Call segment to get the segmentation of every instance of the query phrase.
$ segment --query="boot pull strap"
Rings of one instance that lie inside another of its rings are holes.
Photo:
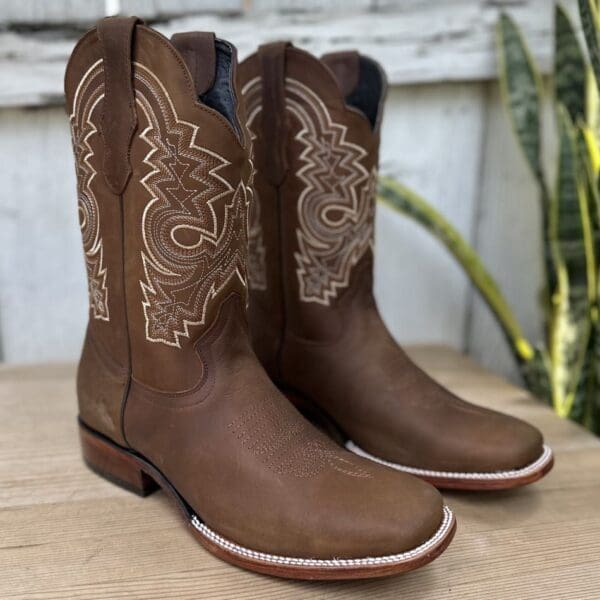
[[[191,74],[194,82],[197,97],[201,96],[213,87],[215,82],[216,68],[215,34],[211,32],[187,32],[174,34],[171,38],[171,42],[183,59]]]
[[[292,45],[287,42],[276,42],[260,46],[258,50],[262,79],[262,125],[261,130],[264,136],[264,146],[270,154],[269,168],[261,170],[271,184],[276,186],[281,184],[288,168],[286,149],[286,119],[285,96],[285,51]]]
[[[104,98],[100,130],[104,143],[104,176],[110,190],[117,195],[122,193],[132,172],[129,154],[131,141],[137,124],[137,120],[132,75],[133,32],[136,25],[142,22],[135,17],[109,17],[101,20],[97,27],[98,37],[102,48],[104,80]]]

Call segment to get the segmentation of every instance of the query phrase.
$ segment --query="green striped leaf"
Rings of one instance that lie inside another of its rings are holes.
[[[541,133],[540,129],[541,99],[541,88],[540,77],[518,27],[508,15],[502,14],[497,28],[500,77],[501,90],[510,115],[513,127],[528,163],[539,182],[545,188],[541,162]]]
[[[520,370],[526,385],[530,392],[540,399],[551,405],[552,403],[551,374],[551,362],[547,350],[543,347],[535,347],[533,357],[520,365]]]
[[[600,26],[600,20],[598,10],[598,4],[593,0],[579,0],[579,11],[588,50],[597,82],[600,82],[600,36],[599,32]]]
[[[549,220],[549,237],[556,274],[556,285],[552,300],[552,311],[549,346],[553,402],[554,407],[559,416],[568,417],[573,409],[578,391],[581,387],[581,378],[590,336],[590,300],[591,294],[587,284],[592,285],[591,277],[595,282],[595,263],[593,247],[593,236],[587,197],[581,177],[574,126],[565,108],[560,105],[558,113],[559,153],[558,179],[556,191],[551,201]]]
[[[431,233],[442,243],[461,266],[496,318],[508,341],[518,363],[522,365],[534,358],[535,351],[525,337],[517,320],[493,278],[485,268],[476,252],[447,220],[422,198],[401,184],[386,177],[380,177],[379,182],[378,199],[391,208],[413,219]]]
[[[555,8],[555,35],[554,74],[555,96],[557,101],[565,106],[572,120],[575,124],[581,119],[585,119],[586,107],[586,62],[570,19],[562,7],[558,4]]]
[[[580,122],[578,138],[578,152],[579,170],[587,197],[588,208],[593,236],[593,247],[595,254],[595,266],[589,266],[593,271],[588,280],[588,290],[590,297],[590,317],[591,324],[590,339],[573,406],[570,413],[570,417],[596,433],[600,433],[600,340],[599,299],[598,287],[599,283],[597,265],[600,254],[600,194],[597,183],[598,171],[598,157],[597,136],[591,135],[589,125]]]
[[[593,334],[593,351],[591,355],[591,360],[593,368],[592,370],[594,377],[594,384],[587,394],[585,412],[583,419],[583,424],[593,432],[600,436],[600,322],[596,321],[594,325]]]
[[[585,290],[586,298],[588,278],[594,277],[595,262],[592,239],[593,234],[587,195],[587,190],[585,186],[583,157],[578,155],[582,148],[577,146],[576,130],[564,106],[559,106],[557,113],[559,140],[559,161],[557,187],[553,208],[551,223],[551,236],[559,245],[561,257],[567,269],[572,293],[577,294],[579,289]]]
[[[547,284],[541,292],[542,307],[546,316],[551,312],[550,298],[556,287],[556,282],[548,234],[548,218],[550,196],[543,172],[541,153],[541,116],[542,89],[540,76],[518,27],[508,15],[502,14],[497,26],[497,38],[500,87],[503,99],[511,121],[512,126],[530,168],[539,185],[542,217],[544,262]]]
[[[588,275],[591,302],[594,307],[598,304],[598,291],[594,292],[591,288],[598,285],[598,276],[596,272],[598,259],[600,255],[600,193],[597,183],[598,179],[597,156],[598,149],[595,136],[590,136],[590,130],[585,123],[580,122],[577,133],[578,157],[578,168],[581,180],[587,200],[587,206],[592,234],[592,245],[595,259],[589,261],[588,271],[593,271]]]

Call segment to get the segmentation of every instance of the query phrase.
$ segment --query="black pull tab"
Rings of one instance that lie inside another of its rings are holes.
[[[99,22],[97,30],[103,53],[103,68],[105,85],[102,116],[100,130],[104,143],[104,176],[110,190],[117,195],[122,193],[132,172],[129,155],[130,145],[137,123],[132,75],[132,59],[133,37],[135,26],[142,21],[135,17],[109,17]]]
[[[269,168],[261,170],[267,178],[273,185],[280,185],[288,169],[286,146],[286,129],[285,88],[285,51],[292,45],[287,42],[275,42],[258,47],[258,54],[261,66],[262,78],[262,126],[261,130],[264,137],[263,147],[269,149]]]

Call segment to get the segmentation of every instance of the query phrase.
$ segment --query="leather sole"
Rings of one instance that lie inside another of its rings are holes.
[[[544,444],[542,453],[538,459],[526,466],[518,469],[493,472],[452,472],[421,469],[395,463],[383,459],[372,455],[362,449],[350,440],[344,444],[348,450],[360,456],[396,470],[411,474],[424,480],[441,489],[454,490],[469,490],[473,491],[500,490],[510,489],[530,484],[540,479],[552,469],[554,462],[552,450]]]
[[[544,444],[541,456],[530,464],[518,469],[494,472],[454,472],[430,470],[394,463],[366,452],[346,436],[333,419],[313,401],[294,391],[281,387],[282,391],[303,415],[327,434],[339,444],[355,454],[383,465],[418,477],[433,485],[439,489],[472,491],[503,490],[515,488],[531,484],[545,476],[553,468],[554,460],[552,450]]]
[[[421,545],[411,550],[392,555],[347,559],[314,559],[276,555],[249,549],[225,538],[204,524],[162,473],[148,461],[134,452],[116,444],[101,434],[93,430],[80,421],[80,438],[84,460],[94,472],[114,483],[141,496],[146,496],[161,488],[176,502],[193,534],[204,548],[222,560],[245,569],[283,578],[315,580],[332,580],[355,579],[389,576],[413,570],[428,564],[443,552],[452,540],[456,529],[456,522],[453,514],[448,507],[444,507],[443,520],[435,534]]]

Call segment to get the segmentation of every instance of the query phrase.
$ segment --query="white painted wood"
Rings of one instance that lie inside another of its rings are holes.
[[[539,300],[544,281],[541,222],[538,189],[512,131],[508,116],[501,102],[498,85],[490,85],[488,92],[488,119],[483,151],[481,189],[478,198],[476,249],[501,288],[523,328],[525,335],[533,344],[543,340],[543,316]],[[514,360],[496,322],[482,300],[474,295],[467,339],[467,349],[483,364],[513,379],[519,378]],[[545,107],[544,123],[546,168],[549,182],[553,182],[554,146],[551,105],[548,101]]]
[[[94,21],[107,15],[120,14],[136,14],[143,18],[153,19],[205,12],[228,14],[240,12],[244,9],[243,0],[2,0],[0,14],[0,24],[11,25],[68,25],[87,26]]]
[[[260,0],[248,0],[247,5],[249,13],[287,13],[294,14],[314,12],[320,12],[338,16],[340,12],[346,12],[360,10],[377,10],[377,0]]]
[[[4,192],[0,205],[0,327],[4,348],[4,359],[10,362],[68,359],[76,358],[82,338],[86,316],[85,276],[76,217],[74,173],[66,118],[59,107],[35,110],[0,110],[0,154],[5,157],[0,167]],[[423,194],[445,213],[451,213],[458,228],[468,237],[473,225],[473,203],[479,165],[479,141],[482,133],[484,108],[480,84],[422,86],[391,91],[385,119],[382,152],[383,171],[397,176]],[[381,207],[377,217],[376,290],[382,311],[392,331],[399,339],[437,341],[462,346],[466,315],[467,282],[440,245],[414,223]]]
[[[63,80],[66,62],[76,40],[57,39],[43,40],[38,37],[22,35],[12,32],[0,33],[0,107],[38,106],[57,105],[62,104],[64,99]]]
[[[0,179],[2,186],[0,201],[0,328],[4,360],[12,362],[71,359],[78,355],[87,314],[86,285],[80,236],[77,220],[74,168],[66,117],[61,108],[49,108],[38,110],[0,110]]]
[[[87,23],[103,17],[105,13],[105,0],[2,0],[0,12],[0,24],[10,24],[49,25]]]
[[[112,16],[120,14],[121,10],[121,0],[105,0],[105,16]]]
[[[505,2],[498,4],[480,0],[446,0],[434,3],[414,0],[407,3],[388,4],[385,11],[357,12],[353,9],[302,14],[249,12],[247,17],[235,18],[213,15],[187,17],[159,25],[158,29],[167,35],[184,30],[213,30],[236,45],[242,58],[262,43],[285,38],[318,54],[328,51],[355,47],[381,61],[392,84],[401,84],[446,81],[475,81],[493,78],[496,74],[494,32],[500,9]],[[64,65],[74,41],[10,33],[2,33],[0,37],[0,106],[43,105],[61,100]],[[552,6],[548,0],[523,0],[510,6],[510,11],[522,26],[543,71],[547,72],[550,66]],[[564,3],[575,13],[576,0],[568,0]]]
[[[475,202],[481,165],[480,149],[485,117],[485,97],[482,84],[454,84],[450,85],[429,85],[393,89],[389,96],[384,122],[381,155],[382,172],[394,176],[422,195],[453,222],[460,232],[470,241],[474,225]],[[444,342],[462,349],[467,315],[467,301],[470,284],[442,246],[417,224],[381,205],[377,212],[376,247],[376,296],[386,322],[397,339],[407,341]]]
[[[120,14],[134,14],[147,19],[162,19],[189,14],[200,13],[235,14],[243,12],[244,4],[243,0],[120,0],[121,7]]]
[[[531,339],[541,337],[540,313],[535,298],[541,279],[538,218],[535,203],[535,187],[514,141],[494,86],[489,91],[485,82],[495,74],[492,31],[500,6],[509,9],[523,25],[530,43],[544,70],[549,66],[551,3],[546,0],[494,1],[439,0],[435,2],[372,0],[378,11],[358,15],[360,0],[348,2],[348,9],[333,16],[326,7],[316,14],[310,4],[296,12],[291,0],[270,14],[266,0],[242,1],[248,16],[232,19],[211,15],[175,19],[161,25],[163,33],[194,29],[211,30],[239,45],[242,58],[263,41],[287,38],[318,53],[353,45],[381,59],[395,85],[391,88],[383,131],[382,170],[401,179],[442,211],[477,248],[502,287]],[[77,358],[86,317],[85,278],[76,217],[74,173],[66,118],[60,108],[29,110],[0,108],[0,173],[3,183],[0,199],[0,356],[11,362]],[[398,340],[444,342],[468,350],[487,365],[514,377],[514,366],[495,322],[470,288],[467,280],[442,247],[416,224],[382,206],[377,215],[376,292],[384,317]],[[65,61],[75,40],[54,32],[28,36],[9,31],[0,34],[0,106],[45,106],[62,102],[62,80]]]

